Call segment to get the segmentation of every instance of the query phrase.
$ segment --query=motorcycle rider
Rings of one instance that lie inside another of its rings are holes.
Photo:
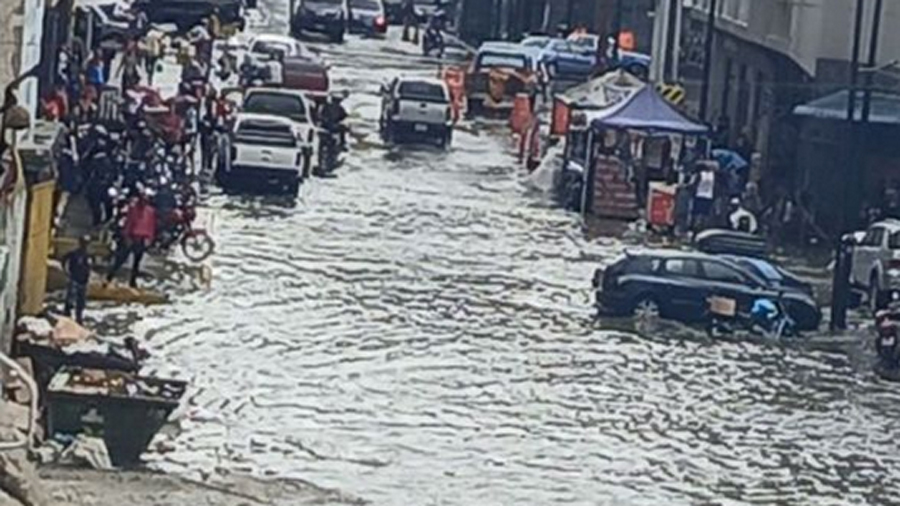
[[[426,55],[431,54],[436,48],[438,57],[442,57],[445,50],[445,42],[443,34],[446,24],[446,13],[442,5],[439,2],[437,9],[429,21],[425,34],[425,38],[423,45]]]
[[[119,270],[127,260],[129,255],[133,255],[133,263],[130,278],[130,286],[136,288],[139,274],[141,261],[146,250],[154,242],[157,225],[157,217],[156,210],[150,201],[152,196],[150,190],[144,190],[134,202],[128,208],[124,226],[122,242],[118,245],[113,263],[107,275],[107,283],[111,282]]]
[[[323,127],[329,135],[339,137],[339,146],[341,150],[346,150],[346,140],[347,128],[344,122],[348,116],[347,110],[343,107],[342,102],[345,97],[345,93],[331,93],[328,103],[324,104],[320,116],[320,121]]]

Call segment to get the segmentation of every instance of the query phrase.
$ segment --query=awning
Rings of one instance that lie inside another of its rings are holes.
[[[601,127],[644,130],[658,132],[677,133],[699,135],[708,134],[709,128],[705,125],[688,118],[665,101],[653,87],[645,86],[633,95],[619,107],[610,114],[593,119],[592,126]]]
[[[557,98],[571,107],[589,109],[602,109],[623,100],[647,85],[629,73],[621,70],[615,70],[577,86],[557,95]]]
[[[846,120],[848,113],[849,90],[843,90],[794,107],[793,113],[797,115],[823,119]],[[869,122],[875,123],[896,125],[900,124],[900,95],[881,92],[872,92]],[[857,98],[854,114],[854,119],[861,121],[864,96],[864,91],[856,91]]]

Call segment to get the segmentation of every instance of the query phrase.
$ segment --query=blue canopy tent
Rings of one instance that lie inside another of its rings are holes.
[[[597,128],[612,128],[646,130],[650,132],[669,133],[679,133],[687,135],[704,135],[709,133],[709,126],[692,120],[674,108],[650,85],[640,90],[628,99],[624,105],[611,114],[594,120],[592,125]]]
[[[608,132],[639,131],[652,140],[645,140],[645,146],[651,146],[657,161],[663,165],[647,166],[648,152],[643,149],[642,170],[639,177],[632,170],[634,166],[626,147],[624,153],[621,146],[610,145],[591,159],[586,175],[582,203],[582,210],[607,217],[631,219],[637,216],[645,198],[648,181],[666,179],[664,172],[674,166],[666,163],[671,152],[681,160],[685,151],[682,146],[691,145],[694,153],[707,150],[706,143],[694,142],[688,144],[676,139],[680,136],[691,137],[706,137],[711,131],[707,125],[690,119],[671,105],[651,86],[646,86],[635,92],[620,103],[590,118],[591,129],[597,139],[608,138]]]

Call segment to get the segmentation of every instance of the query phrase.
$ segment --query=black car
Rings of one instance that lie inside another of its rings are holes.
[[[186,31],[198,24],[213,14],[217,14],[222,25],[237,24],[243,28],[245,8],[251,8],[255,6],[255,0],[136,0],[133,7],[146,13],[148,20],[155,24],[175,24],[180,31]]]
[[[292,18],[292,33],[298,36],[306,32],[322,33],[328,36],[332,42],[343,42],[348,26],[350,9],[347,0],[300,0],[297,9]]]
[[[650,251],[637,253],[630,252],[604,270],[598,268],[593,280],[598,307],[614,314],[657,315],[667,318],[689,322],[703,321],[708,317],[709,297],[721,297],[736,300],[738,312],[748,313],[754,302],[760,298],[779,299],[799,330],[816,330],[821,322],[821,313],[812,297],[798,290],[788,290],[775,286],[729,259],[700,253],[682,252]]]

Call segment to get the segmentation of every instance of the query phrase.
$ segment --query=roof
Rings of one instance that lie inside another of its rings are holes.
[[[846,120],[848,112],[849,90],[843,90],[818,98],[807,103],[796,106],[793,111],[796,115],[823,119]],[[874,123],[900,125],[900,95],[881,92],[871,92],[871,105],[869,121]],[[854,113],[854,119],[861,120],[864,96],[864,91],[856,90],[856,107]]]
[[[567,104],[580,108],[589,109],[606,108],[625,99],[630,94],[635,92],[646,85],[632,74],[621,70],[616,70],[569,89],[556,96]]]
[[[410,76],[408,77],[400,77],[398,80],[399,83],[410,82],[423,83],[440,86],[442,87],[446,86],[446,82],[442,79],[427,77],[414,77]]]
[[[478,50],[478,54],[485,52],[502,53],[520,55],[536,58],[540,55],[541,49],[533,47],[525,46],[519,43],[506,42],[500,41],[489,41],[483,43]]]
[[[607,116],[593,119],[592,125],[596,127],[605,127],[700,135],[709,133],[709,127],[703,124],[690,119],[667,103],[652,86],[645,86],[629,97]]]

